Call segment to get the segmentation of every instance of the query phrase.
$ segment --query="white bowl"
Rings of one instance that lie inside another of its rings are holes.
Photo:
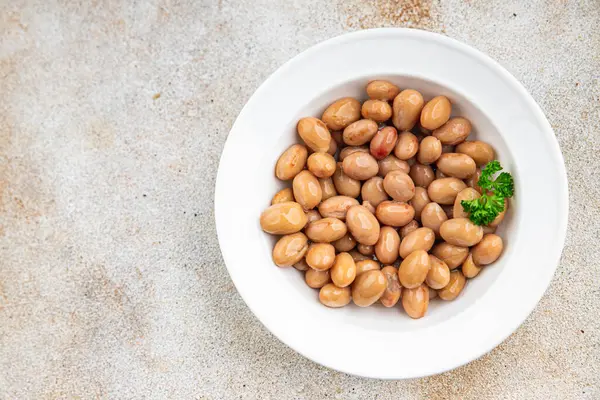
[[[279,339],[306,357],[333,369],[366,377],[390,379],[419,377],[443,372],[467,363],[490,351],[516,330],[537,304],[550,282],[560,257],[567,227],[568,207],[567,179],[561,153],[551,128],[539,107],[518,81],[496,62],[473,48],[444,36],[417,30],[401,29],[375,29],[343,35],[314,46],[289,61],[267,79],[246,104],[231,130],[222,155],[216,184],[215,211],[218,236],[224,260],[238,291],[259,320]],[[275,238],[261,231],[259,217],[275,192],[285,186],[274,177],[274,166],[281,152],[299,139],[294,128],[302,116],[320,116],[325,107],[338,98],[348,96],[364,99],[367,81],[377,78],[389,79],[402,88],[412,88],[421,91],[427,99],[443,93],[453,102],[453,114],[470,118],[475,130],[470,137],[484,140],[493,145],[502,164],[515,178],[515,195],[499,234],[504,238],[505,250],[500,259],[467,284],[462,294],[454,302],[432,301],[426,317],[412,321],[398,306],[390,309],[376,306],[361,308],[352,305],[339,309],[329,309],[318,302],[318,291],[308,288],[301,273],[292,268],[277,268],[272,261],[271,253]]]

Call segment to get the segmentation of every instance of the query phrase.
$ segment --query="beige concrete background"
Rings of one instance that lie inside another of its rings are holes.
[[[413,1],[163,0],[141,1],[95,0],[0,0],[0,399],[114,398],[205,399],[600,399],[600,256],[597,243],[600,227],[600,0]],[[265,330],[236,293],[221,258],[215,232],[213,209],[214,184],[220,152],[237,114],[259,84],[282,63],[313,44],[348,31],[379,26],[418,27],[442,33],[465,42],[491,55],[521,80],[541,106],[555,130],[569,173],[571,202],[569,230],[563,256],[552,285],[532,315],[514,335],[488,355],[464,367],[432,378],[392,382],[367,380],[330,371],[294,353]]]

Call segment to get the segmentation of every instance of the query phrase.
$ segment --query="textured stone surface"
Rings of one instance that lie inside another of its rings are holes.
[[[173,0],[137,1],[1,0],[0,15],[0,399],[52,398],[341,399],[600,399],[600,255],[596,241],[600,231],[600,34],[600,3],[596,0],[568,1],[365,1]],[[555,130],[564,155],[569,176],[571,203],[569,230],[564,253],[552,285],[529,319],[506,342],[479,360],[443,375],[417,380],[392,382],[361,379],[328,370],[294,353],[263,328],[236,293],[223,264],[216,237],[212,202],[219,156],[229,130],[244,103],[263,80],[286,60],[317,42],[351,30],[380,26],[413,26],[444,33],[490,54],[522,81],[542,107]]]

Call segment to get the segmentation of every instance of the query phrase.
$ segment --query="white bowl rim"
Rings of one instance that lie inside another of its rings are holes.
[[[223,180],[223,172],[221,167],[231,145],[231,140],[238,132],[236,128],[242,115],[254,98],[277,77],[282,74],[292,65],[326,47],[378,37],[412,37],[435,42],[467,54],[493,70],[497,74],[518,93],[534,113],[534,117],[548,139],[547,145],[552,149],[548,156],[557,162],[557,177],[556,187],[559,192],[556,198],[557,209],[561,211],[558,216],[555,248],[549,249],[545,256],[548,266],[548,272],[537,282],[535,295],[529,296],[527,305],[522,305],[518,315],[503,324],[501,330],[492,333],[480,343],[479,350],[455,362],[441,366],[432,366],[428,371],[420,370],[414,373],[376,372],[338,364],[293,342],[278,329],[276,320],[268,316],[256,305],[243,284],[237,281],[230,267],[230,255],[222,251],[223,258],[238,292],[252,311],[266,328],[287,345],[306,357],[322,365],[347,373],[365,377],[385,379],[400,379],[429,376],[456,368],[482,356],[500,344],[518,328],[531,313],[549,286],[560,259],[566,236],[568,220],[568,185],[563,156],[551,126],[539,106],[519,81],[495,60],[468,45],[443,35],[421,30],[404,28],[377,28],[344,34],[319,43],[305,50],[284,64],[266,79],[250,98],[240,113],[233,126],[224,146],[217,175],[215,193],[215,219],[219,243],[222,250],[226,241],[225,227],[221,223],[225,210],[221,207],[226,197],[226,184]]]

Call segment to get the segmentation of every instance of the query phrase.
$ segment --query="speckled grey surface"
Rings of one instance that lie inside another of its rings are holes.
[[[600,1],[463,1],[305,1],[157,0],[153,1],[1,0],[0,13],[0,399],[76,398],[237,399],[600,399],[600,255],[596,241],[600,231],[600,65]],[[328,370],[296,354],[267,332],[241,300],[230,280],[220,254],[214,226],[213,195],[219,155],[236,115],[259,84],[282,63],[315,43],[347,31],[378,26],[413,26],[441,32],[486,52],[511,71],[541,105],[556,132],[568,170],[571,200],[569,231],[563,256],[551,287],[528,320],[507,341],[478,361],[439,376],[409,381],[370,381]]]

